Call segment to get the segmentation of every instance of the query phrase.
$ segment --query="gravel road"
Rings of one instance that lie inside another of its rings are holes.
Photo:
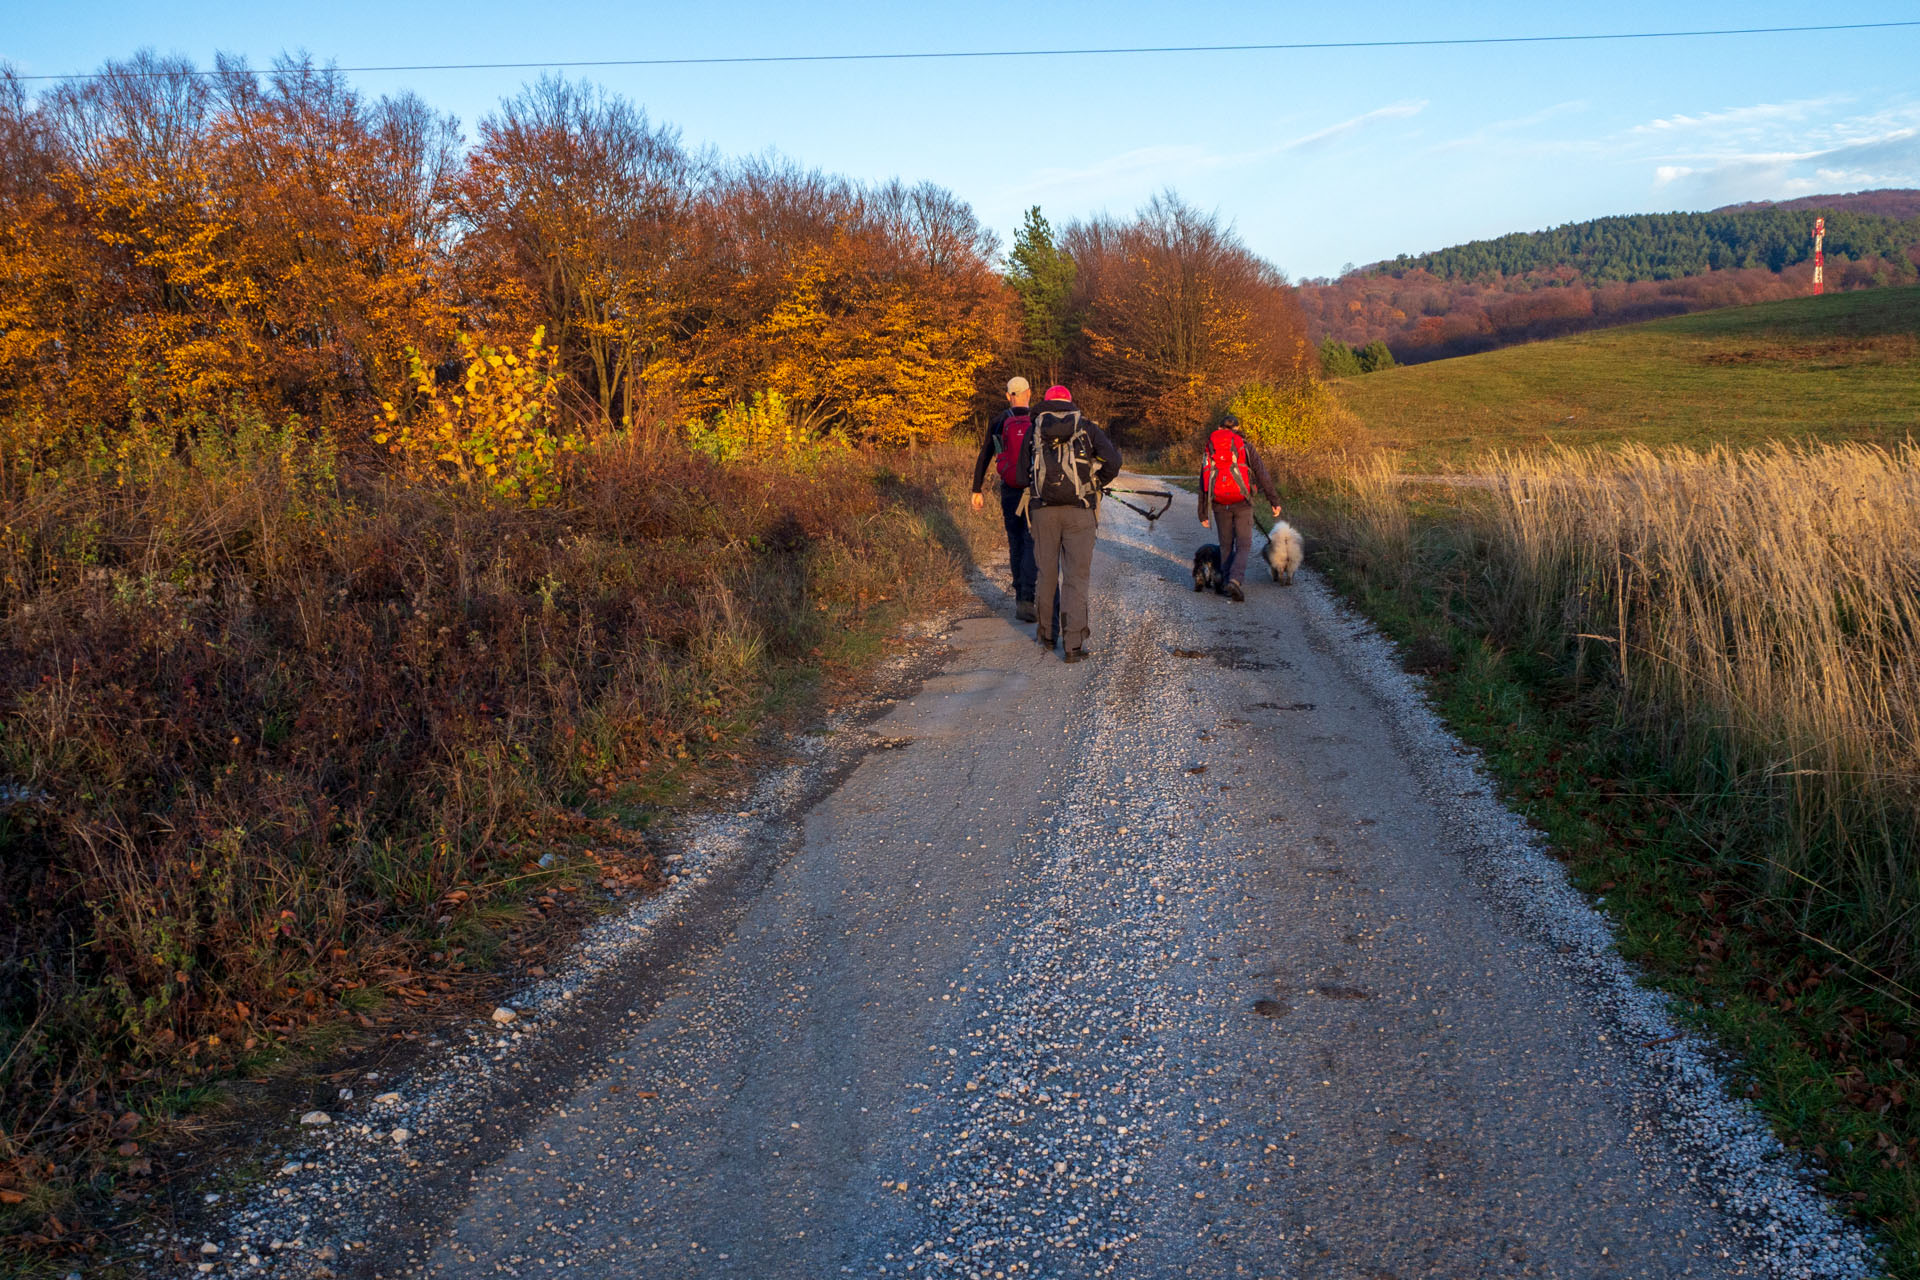
[[[571,971],[518,999],[514,1019],[445,1044],[445,1064],[418,1080],[370,1083],[326,1125],[294,1134],[266,1183],[187,1250],[186,1274],[689,1277],[1580,1277],[1867,1276],[1872,1256],[1743,1104],[1729,1100],[1706,1047],[1682,1033],[1611,952],[1606,929],[1436,722],[1381,640],[1342,612],[1311,573],[1281,589],[1256,565],[1245,605],[1191,592],[1186,563],[1202,536],[1185,501],[1156,530],[1120,509],[1105,513],[1095,572],[1093,662],[1070,667],[1038,648],[991,584],[977,609],[920,638],[887,674],[910,697],[841,719],[689,844],[681,882],[660,901],[594,932]]]

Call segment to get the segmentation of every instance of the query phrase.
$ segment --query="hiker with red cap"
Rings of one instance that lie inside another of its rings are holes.
[[[1051,652],[1058,639],[1066,662],[1074,664],[1087,658],[1088,598],[1097,524],[1097,504],[1103,487],[1119,477],[1121,455],[1107,435],[1079,411],[1068,388],[1056,384],[1047,390],[1023,442],[1019,471],[1028,481],[1023,503],[1032,531],[1037,568],[1036,639]]]
[[[1202,528],[1211,527],[1211,517],[1217,515],[1220,521],[1221,591],[1236,602],[1244,602],[1244,577],[1248,561],[1252,558],[1254,524],[1252,500],[1256,489],[1265,497],[1275,518],[1281,514],[1281,506],[1268,472],[1251,442],[1239,431],[1239,417],[1228,411],[1201,440],[1202,466],[1198,513]]]
[[[1034,602],[1037,572],[1032,535],[1021,503],[1027,488],[1026,474],[1019,469],[1022,446],[1031,424],[1030,385],[1025,377],[1015,376],[1007,383],[1008,408],[992,418],[983,437],[975,463],[971,501],[974,511],[983,507],[982,487],[990,462],[998,472],[998,487],[1009,551],[1016,619],[1023,622],[1036,621]]]

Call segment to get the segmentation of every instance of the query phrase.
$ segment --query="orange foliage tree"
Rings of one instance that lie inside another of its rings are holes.
[[[464,379],[477,360],[458,335],[504,350],[544,328],[556,409],[583,423],[670,424],[775,394],[804,427],[887,444],[935,440],[968,414],[980,370],[1011,338],[1008,293],[988,265],[995,248],[966,205],[938,187],[866,186],[764,160],[731,165],[689,151],[630,102],[587,85],[547,78],[503,102],[464,154],[453,122],[410,95],[366,100],[336,71],[285,58],[263,73],[225,56],[206,74],[184,61],[144,53],[33,97],[0,72],[0,414],[9,440],[58,437],[60,424],[184,423],[237,407],[318,416],[353,450],[389,403],[396,429],[429,400],[418,388]]]
[[[1190,437],[1231,393],[1247,383],[1292,385],[1312,380],[1317,360],[1307,345],[1305,324],[1292,292],[1280,272],[1246,248],[1231,229],[1168,193],[1156,197],[1128,223],[1104,218],[1069,225],[1062,240],[1076,267],[1075,310],[1084,317],[1081,338],[1070,362],[1073,378],[1092,385],[1088,407],[1109,417],[1135,439],[1163,442]]]
[[[856,208],[868,217],[833,233],[801,254],[784,274],[776,300],[752,333],[774,356],[764,375],[768,384],[814,423],[843,429],[857,439],[908,446],[942,437],[967,408],[980,372],[1010,332],[1007,294],[984,268],[980,233],[967,210],[938,188],[904,189],[895,185],[867,195]]]

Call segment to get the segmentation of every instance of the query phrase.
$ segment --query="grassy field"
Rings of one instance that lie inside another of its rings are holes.
[[[1425,471],[1462,467],[1487,450],[1625,444],[1741,447],[1778,439],[1899,443],[1920,428],[1920,286],[1838,294],[1710,312],[1349,378],[1337,383],[1345,404],[1365,423],[1375,444],[1405,453],[1404,470]]]

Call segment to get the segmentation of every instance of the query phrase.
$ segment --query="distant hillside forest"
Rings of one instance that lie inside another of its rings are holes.
[[[1826,216],[1827,288],[1837,292],[1920,280],[1920,192],[1880,191],[1692,213],[1619,216],[1474,242],[1422,255],[1400,257],[1328,280],[1302,282],[1299,296],[1316,337],[1360,348],[1383,341],[1399,362],[1419,362],[1618,324],[1805,294],[1812,289],[1812,219]]]

